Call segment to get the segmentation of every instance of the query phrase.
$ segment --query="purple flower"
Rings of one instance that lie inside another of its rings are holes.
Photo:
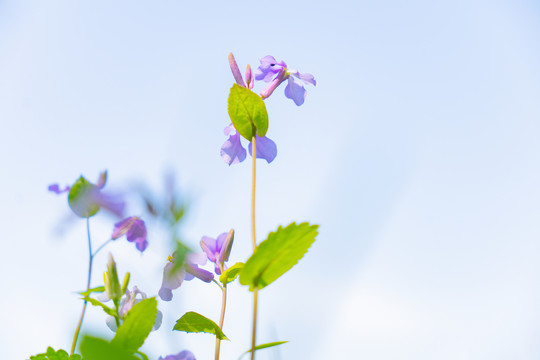
[[[157,360],[196,360],[196,359],[193,353],[187,350],[185,350],[175,355],[169,355],[164,358],[162,357],[161,357]]]
[[[307,74],[302,74],[295,70],[289,70],[285,62],[277,62],[274,57],[268,55],[259,60],[261,64],[255,72],[255,79],[270,83],[266,88],[262,90],[260,95],[263,99],[268,98],[279,85],[287,79],[288,83],[285,89],[285,96],[293,100],[297,106],[303,105],[306,95],[306,91],[303,83],[316,86],[316,81],[313,75],[306,73]]]
[[[197,266],[206,264],[207,260],[205,253],[201,252],[202,253],[190,253],[186,255],[185,262],[183,268],[175,269],[174,262],[176,261],[174,255],[169,257],[168,262],[164,268],[162,285],[158,293],[158,294],[163,301],[171,301],[172,297],[172,290],[176,289],[181,286],[181,285],[184,280],[189,281],[196,277],[206,282],[212,281],[215,275]]]
[[[224,161],[230,166],[230,165],[239,163],[245,160],[246,156],[246,151],[242,146],[239,134],[232,123],[224,129],[225,135],[229,135],[229,139],[221,146],[221,156]],[[257,136],[257,153],[255,157],[265,159],[269,164],[273,161],[277,155],[277,146],[270,138]],[[251,146],[252,148],[251,141],[249,147],[249,152],[252,156]]]
[[[138,289],[137,286],[134,286],[132,291],[127,290],[125,294],[122,298],[119,305],[119,311],[120,323],[121,325],[124,319],[135,304],[147,298],[146,294]],[[160,328],[162,321],[163,316],[162,312],[158,309],[154,325],[152,330],[156,330]],[[110,316],[106,320],[106,325],[115,333],[117,329],[116,321],[114,317]],[[136,298],[138,294],[141,298]]]
[[[234,238],[234,230],[230,229],[229,233],[223,233],[219,235],[216,239],[205,236],[203,236],[200,243],[201,247],[206,254],[209,260],[215,264],[215,270],[216,274],[220,275],[226,268],[225,262],[228,261],[229,256],[233,242]]]
[[[113,232],[111,237],[114,241],[125,234],[127,239],[130,242],[135,242],[136,247],[139,251],[143,252],[147,248],[148,244],[147,239],[147,233],[144,221],[137,217],[133,216],[134,217],[129,217],[115,224]]]
[[[61,194],[69,191],[71,187],[70,186],[66,186],[62,189],[61,190],[58,184],[52,184],[48,186],[48,190],[57,194]]]
[[[107,177],[107,171],[103,171],[100,175],[96,185],[90,183],[82,177],[75,184],[76,186],[79,181],[83,181],[86,185],[85,189],[80,193],[76,201],[70,202],[70,206],[75,214],[82,217],[86,217],[93,208],[104,208],[119,217],[123,216],[125,204],[119,196],[105,193],[102,190],[106,183]],[[71,190],[71,186],[65,186],[62,190],[58,184],[52,184],[48,186],[48,190],[57,194],[61,194]]]

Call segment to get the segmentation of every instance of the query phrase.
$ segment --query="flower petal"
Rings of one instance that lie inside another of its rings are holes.
[[[208,271],[200,268],[196,265],[185,264],[185,268],[187,273],[193,275],[193,276],[198,278],[203,281],[208,282],[212,281],[214,277],[214,275]],[[188,280],[187,278],[186,276],[186,280]]]
[[[172,298],[172,291],[170,290],[180,287],[186,275],[183,269],[178,269],[174,272],[172,271],[174,264],[168,261],[164,268],[162,284],[158,294],[163,301],[170,301]]]
[[[230,166],[230,165],[239,163],[245,160],[246,156],[246,150],[242,147],[239,133],[234,133],[236,134],[231,135],[227,141],[222,145],[220,153],[223,160]]]
[[[313,75],[308,73],[302,74],[298,73],[296,76],[304,82],[304,83],[309,84],[316,86],[316,80],[315,80]]]
[[[219,252],[217,246],[217,240],[206,236],[203,236],[200,243],[202,249],[203,249],[207,256],[209,260],[215,263],[216,262],[216,258],[215,254]]]
[[[64,189],[60,189],[59,185],[57,184],[52,184],[48,186],[48,191],[49,191],[53,192],[57,194],[61,194],[70,190],[70,186],[66,186]]]
[[[283,69],[287,67],[285,63],[282,61],[278,63],[273,56],[268,55],[259,60],[261,64],[255,72],[255,80],[262,80],[266,82],[270,82],[273,76],[277,74]]]
[[[303,105],[306,95],[306,91],[302,83],[293,77],[289,77],[288,84],[285,89],[285,96],[293,100],[297,106]]]
[[[257,140],[256,157],[264,159],[269,163],[273,161],[277,155],[277,148],[276,144],[272,140],[267,137],[261,137],[257,136]],[[250,155],[252,155],[252,144],[251,141],[248,147]]]

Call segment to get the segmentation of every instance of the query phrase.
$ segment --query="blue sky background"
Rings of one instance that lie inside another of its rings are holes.
[[[306,220],[321,224],[319,239],[299,265],[285,277],[261,292],[260,341],[291,340],[286,346],[260,353],[262,359],[538,359],[540,355],[540,261],[540,141],[540,8],[536,1],[308,1],[260,3],[247,2],[117,1],[4,1],[0,1],[0,178],[0,218],[4,245],[0,257],[1,304],[0,353],[7,359],[22,359],[49,346],[69,348],[81,305],[74,292],[84,287],[87,263],[84,221],[72,221],[59,232],[59,224],[70,218],[65,199],[45,191],[50,182],[72,183],[81,173],[94,181],[101,170],[109,169],[109,189],[126,189],[141,181],[161,189],[165,172],[173,171],[192,207],[182,232],[194,248],[202,235],[214,236],[234,226],[237,232],[232,261],[244,261],[249,253],[249,164],[229,167],[218,157],[228,119],[225,100],[233,80],[227,62],[227,52],[234,52],[241,68],[270,53],[301,72],[313,73],[319,84],[309,88],[306,103],[299,108],[278,89],[267,102],[270,118],[269,136],[278,143],[278,157],[270,166],[259,162],[257,233],[260,240],[279,225]],[[174,302],[159,305],[166,315],[162,328],[150,336],[143,349],[155,358],[189,348],[201,359],[212,358],[212,337],[167,331],[184,312],[193,310],[217,319],[221,300],[216,287],[193,281],[176,290]],[[149,247],[142,257],[125,239],[110,246],[122,272],[132,271],[132,283],[154,296],[161,284],[161,272],[170,248],[160,227],[149,221]],[[233,359],[249,347],[251,297],[245,289],[232,285],[224,331],[233,341],[222,346],[224,359]],[[101,213],[91,222],[96,245],[109,237],[115,220]],[[89,309],[84,330],[112,337],[98,309]],[[106,256],[96,259],[93,285],[99,286]],[[134,204],[129,212],[140,215],[141,209]]]

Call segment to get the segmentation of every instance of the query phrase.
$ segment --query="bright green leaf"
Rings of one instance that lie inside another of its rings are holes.
[[[173,330],[196,333],[204,333],[215,334],[219,339],[224,340],[228,340],[228,339],[216,323],[209,319],[195,312],[187,312],[177,321],[175,326],[174,326]]]
[[[248,89],[235,84],[234,84],[230,91],[228,102],[228,112],[235,129],[245,138],[250,141],[256,132],[258,136],[264,136],[268,129],[268,116],[265,104],[259,95]]]
[[[250,292],[256,288],[261,289],[273,282],[290,269],[302,258],[316,238],[318,225],[311,225],[308,223],[302,223],[298,225],[293,222],[285,228],[280,226],[277,231],[269,234],[268,238],[261,243],[245,264],[240,276],[239,280],[242,285],[249,285]]]
[[[114,344],[110,343],[105,340],[88,336],[83,338],[81,345],[81,352],[84,360],[140,360],[138,357],[134,356],[125,350],[120,348]]]
[[[225,285],[235,280],[239,275],[244,265],[243,263],[236,263],[236,264],[229,268],[221,274],[220,279],[224,286]]]
[[[52,347],[48,347],[46,353],[35,355],[37,356],[31,356],[30,359],[33,360],[79,360],[81,359],[80,355],[75,354],[71,356],[69,356],[67,352],[61,349],[57,351],[55,351]]]
[[[86,291],[81,292],[77,293],[83,296],[83,297],[87,297],[88,296],[92,293],[97,292],[101,293],[105,291],[105,287],[103,286],[98,286],[100,287],[95,287],[90,289]]]
[[[267,343],[256,346],[255,347],[254,349],[255,351],[263,349],[280,345],[289,342],[287,341],[277,341],[279,342],[275,342]],[[252,349],[251,349],[240,355],[239,359],[243,357],[245,355],[252,352]]]
[[[155,298],[148,298],[134,305],[132,309],[128,312],[126,317],[117,332],[111,343],[125,350],[130,353],[134,353],[141,347],[151,331],[155,321],[157,313],[157,302]]]
[[[87,301],[91,304],[91,305],[101,307],[108,315],[115,316],[116,314],[115,310],[111,308],[99,301],[95,299],[91,298],[87,296],[87,297],[82,298]]]
[[[99,206],[93,199],[94,192],[98,191],[97,187],[89,182],[82,176],[80,177],[71,188],[68,197],[68,202],[70,207],[74,213],[78,216],[83,218],[90,217],[96,214],[99,209]]]

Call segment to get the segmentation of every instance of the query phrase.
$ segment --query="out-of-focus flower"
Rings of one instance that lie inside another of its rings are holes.
[[[61,190],[58,184],[52,184],[48,186],[48,190],[57,194],[61,194],[69,191],[71,187],[70,186],[66,186],[62,189]]]
[[[307,73],[303,74],[300,73],[296,70],[289,69],[284,61],[277,62],[274,57],[268,55],[259,60],[261,64],[255,72],[255,79],[270,83],[266,88],[262,90],[260,94],[263,99],[268,98],[279,85],[287,79],[288,83],[285,89],[285,96],[293,100],[297,106],[303,105],[306,95],[306,91],[303,83],[316,86],[316,81],[313,75]]]
[[[111,238],[115,240],[124,235],[126,235],[127,241],[135,243],[137,249],[142,252],[146,249],[148,245],[147,236],[147,232],[145,224],[143,220],[136,216],[132,216],[125,219],[115,224],[113,232]]]
[[[134,286],[132,291],[127,290],[125,294],[122,298],[119,304],[119,311],[120,323],[121,325],[124,319],[135,304],[147,298],[146,294],[138,289],[137,286]],[[153,330],[157,330],[161,325],[163,316],[162,312],[158,309],[153,329]],[[116,322],[114,317],[110,316],[106,320],[107,326],[114,332],[116,332],[117,328]],[[139,295],[139,298],[136,296]]]
[[[199,265],[205,265],[207,261],[207,258],[204,252],[199,253],[190,253],[186,255],[185,262],[183,267],[177,268],[174,263],[176,259],[174,256],[170,256],[167,263],[164,268],[162,285],[158,293],[158,294],[163,301],[171,301],[172,297],[172,290],[176,289],[181,286],[181,285],[184,280],[189,281],[196,277],[203,281],[208,282],[212,281],[214,277],[212,273],[206,270],[199,268]]]
[[[231,122],[224,130],[225,135],[229,135],[229,137],[221,148],[221,158],[229,165],[236,164],[245,160],[246,156],[246,151],[242,145],[239,134]],[[257,142],[256,157],[263,159],[270,163],[274,160],[277,155],[277,147],[274,141],[267,137],[261,137],[257,136],[256,140]],[[249,152],[252,156],[252,144],[250,141],[249,148]]]
[[[224,262],[228,261],[234,238],[234,230],[232,229],[227,233],[223,233],[219,235],[216,239],[205,236],[203,236],[200,243],[201,247],[206,254],[209,260],[215,264],[215,270],[216,274],[220,275],[227,268]]]
[[[99,176],[97,184],[93,184],[89,182],[82,176],[71,186],[66,186],[62,188],[57,184],[53,184],[49,185],[48,190],[57,194],[61,194],[69,191],[68,200],[70,206],[74,213],[81,217],[93,216],[97,212],[99,208],[104,208],[117,216],[122,218],[125,204],[119,196],[108,193],[104,193],[102,190],[106,183],[107,177],[107,172],[103,171]],[[72,190],[76,190],[76,194],[71,194]]]
[[[163,358],[164,357],[161,357],[157,360],[196,360],[196,359],[193,353],[187,350],[183,350],[185,351],[182,351],[176,355],[169,355]]]

